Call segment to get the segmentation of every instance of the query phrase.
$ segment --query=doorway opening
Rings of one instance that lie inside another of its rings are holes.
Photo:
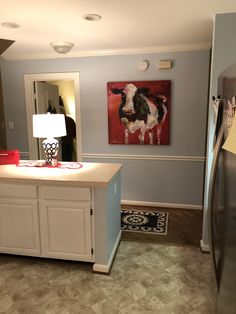
[[[42,147],[37,139],[33,137],[33,131],[32,118],[33,114],[45,113],[52,110],[56,113],[60,113],[60,107],[64,107],[64,113],[74,120],[76,125],[76,129],[75,154],[73,154],[73,161],[82,161],[81,122],[80,102],[79,87],[79,72],[73,72],[71,73],[54,73],[32,74],[27,74],[24,76],[25,86],[26,105],[27,125],[27,129],[29,153],[29,159],[34,160],[43,159],[43,152],[40,147]],[[58,160],[62,160],[60,155]]]

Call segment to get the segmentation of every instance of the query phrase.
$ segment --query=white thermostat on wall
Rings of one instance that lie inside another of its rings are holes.
[[[170,69],[172,68],[172,64],[171,60],[163,60],[159,61],[158,65],[158,69]]]
[[[146,60],[142,60],[142,61],[138,63],[138,68],[140,71],[144,71],[144,70],[148,69],[149,65],[149,62]]]

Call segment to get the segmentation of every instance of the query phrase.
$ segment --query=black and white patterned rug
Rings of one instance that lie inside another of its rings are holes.
[[[151,233],[161,235],[167,235],[168,225],[168,217],[169,213],[168,212],[156,211],[144,211],[130,210],[122,209],[121,212],[121,230],[127,231]]]

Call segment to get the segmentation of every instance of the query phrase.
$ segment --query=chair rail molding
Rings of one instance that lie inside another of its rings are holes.
[[[104,154],[96,153],[98,154],[90,153],[85,153],[81,155],[83,159],[114,159],[135,160],[150,160],[171,161],[180,161],[201,162],[205,162],[206,157],[202,156],[188,156],[168,155],[146,155],[118,154]],[[20,156],[25,158],[30,156],[29,152],[20,152]]]
[[[204,162],[206,157],[202,156],[188,156],[168,155],[142,155],[134,154],[136,155],[128,154],[103,154],[97,153],[99,154],[91,153],[84,153],[83,155],[82,153],[83,160],[84,158],[91,159],[114,159],[135,160],[151,160],[172,161],[183,161],[200,162]]]

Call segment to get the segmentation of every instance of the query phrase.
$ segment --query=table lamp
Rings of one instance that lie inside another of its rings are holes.
[[[59,141],[53,137],[61,137],[67,135],[66,131],[65,118],[64,114],[52,114],[48,113],[46,114],[33,114],[33,136],[37,138],[47,138],[43,142],[43,146],[46,157],[46,163],[50,165],[52,164],[52,160],[57,156],[58,152],[59,145]]]

